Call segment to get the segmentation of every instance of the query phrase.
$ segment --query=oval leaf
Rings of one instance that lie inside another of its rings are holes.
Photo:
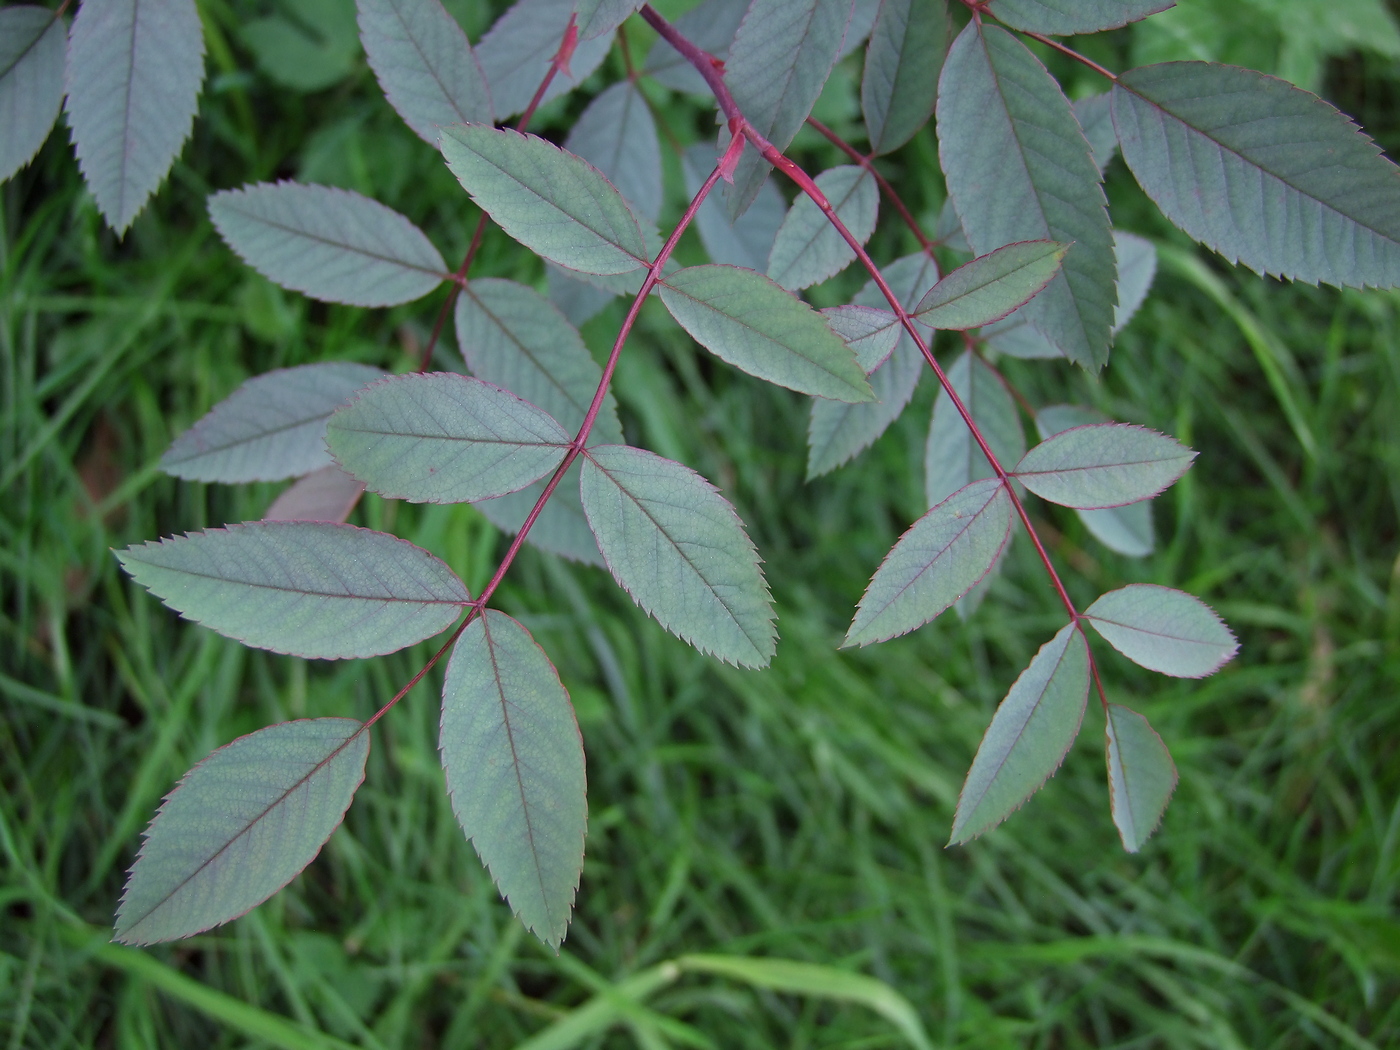
[[[569,698],[551,662],[522,625],[503,613],[488,609],[465,628],[454,647],[444,680],[440,738],[441,758],[455,815],[500,889],[527,929],[556,949],[566,934],[582,867],[587,816],[585,759],[580,733]]]
[[[570,18],[575,12],[576,0],[518,0],[492,26],[478,44],[476,51],[489,85],[498,121],[505,121],[527,108],[560,48]],[[556,73],[541,101],[546,102],[577,87],[600,65],[611,47],[612,39],[605,35],[590,40],[579,39],[565,69]]]
[[[1079,509],[1114,507],[1152,498],[1182,477],[1197,454],[1169,437],[1147,428],[1125,424],[1109,423],[1077,427],[1056,435],[1028,451],[1012,473],[1033,492],[1051,502]]]
[[[1000,479],[986,479],[969,485],[926,513],[895,544],[871,580],[842,645],[865,645],[904,634],[934,619],[975,586],[992,568],[1010,536],[1012,501]]]
[[[864,306],[848,305],[826,308],[820,311],[830,327],[842,338],[855,355],[857,363],[868,375],[888,359],[904,331],[898,318],[893,312]]]
[[[567,138],[565,148],[594,165],[634,207],[639,214],[654,224],[660,212],[663,196],[661,155],[656,127],[646,100],[632,81],[625,80],[611,86],[596,97],[578,118]]]
[[[783,287],[795,291],[823,281],[841,271],[855,259],[855,252],[810,197],[803,194],[797,198],[779,229],[768,260],[767,275]],[[847,165],[821,172],[815,181],[839,218],[860,243],[864,244],[874,231],[878,214],[879,192],[873,175],[861,166]]]
[[[995,827],[1030,797],[1057,770],[1080,728],[1090,685],[1090,657],[1086,640],[1074,624],[1068,624],[1043,646],[1003,700],[987,730],[963,786],[954,819],[950,845],[965,842]]]
[[[412,544],[390,535],[341,524],[298,522],[250,522],[139,545],[115,552],[123,567],[135,580],[183,616],[253,647],[310,658],[335,659],[388,654],[435,634],[452,624],[470,597],[464,585],[441,560]]]
[[[861,102],[872,154],[888,153],[904,144],[926,123],[934,111],[939,73],[949,40],[950,26],[946,0],[881,0],[867,50],[861,85]]]
[[[485,76],[463,30],[438,0],[357,0],[360,36],[368,60],[388,101],[415,133],[436,149],[442,126],[471,122],[491,122],[494,114]]]
[[[964,351],[945,374],[1004,470],[1021,458],[1025,450],[1025,439],[1016,404],[1000,376],[976,354]],[[941,389],[935,403],[925,451],[925,480],[928,505],[933,506],[973,481],[996,476],[990,464],[946,390]]]
[[[1164,742],[1143,716],[1121,705],[1111,704],[1107,707],[1106,751],[1112,816],[1125,850],[1136,854],[1157,828],[1178,781],[1177,771]]]
[[[572,437],[544,411],[492,384],[452,373],[398,375],[368,388],[328,421],[326,443],[339,465],[381,495],[415,502],[446,503],[474,502],[519,490],[554,470],[564,457]]]
[[[48,9],[30,6],[12,6],[0,10],[0,182],[9,178],[32,159],[47,138],[63,102],[65,57],[67,36],[64,22]]]
[[[992,323],[1006,316],[1038,294],[1057,274],[1069,246],[1050,241],[1030,241],[1005,246],[971,261],[944,277],[920,301],[915,311],[920,320],[935,329],[964,330]]]
[[[450,169],[475,202],[514,239],[541,255],[567,268],[600,275],[624,274],[650,264],[640,226],[619,193],[598,170],[580,158],[536,136],[480,125],[469,125],[444,129],[440,146]]]
[[[1176,0],[994,0],[987,8],[998,20],[1015,29],[1057,35],[1070,35],[1118,28],[1174,6]]]
[[[325,186],[281,182],[256,184],[214,194],[208,201],[210,216],[223,239],[249,266],[281,286],[324,301],[363,306],[388,306],[409,302],[429,293],[448,276],[445,262],[423,232],[400,213],[357,193]]]
[[[1232,658],[1238,650],[1238,643],[1229,629],[1212,609],[1198,598],[1179,590],[1151,584],[1131,584],[1102,596],[1082,614],[1115,649],[1143,667],[1174,677],[1200,678],[1212,674]]]
[[[365,490],[365,485],[335,465],[331,464],[302,477],[277,497],[263,517],[263,521],[300,521],[345,522]]]
[[[757,377],[787,388],[842,401],[871,401],[873,393],[851,350],[816,311],[769,279],[746,269],[713,264],[679,270],[660,284],[660,297],[673,316],[696,340],[720,358]]]
[[[621,586],[665,628],[702,651],[742,666],[767,666],[775,650],[774,613],[755,550],[731,504],[699,474],[682,465],[640,449],[614,445],[594,448],[585,453],[581,485],[583,507],[608,567]]]
[[[1130,557],[1144,557],[1155,548],[1155,536],[1150,501],[1141,501],[1125,506],[1076,511],[1077,515],[1091,534],[1111,550]],[[1036,427],[1042,439],[1081,425],[1109,422],[1101,413],[1069,405],[1055,405],[1043,408],[1036,415]]]
[[[326,422],[332,413],[362,387],[386,377],[384,372],[373,367],[345,362],[328,362],[272,371],[248,380],[173,442],[159,462],[165,472],[187,480],[229,483],[278,480],[305,475],[331,463],[324,441]]]
[[[362,722],[347,718],[317,718],[274,725],[240,738],[215,751],[186,774],[167,797],[150,826],[130,874],[117,914],[114,940],[139,946],[186,937],[235,919],[274,895],[313,860],[341,821],[363,777],[371,740]]]
[[[1260,273],[1344,286],[1396,287],[1400,282],[1400,171],[1348,118],[1326,102],[1279,79],[1242,68],[1198,62],[1176,62],[1129,70],[1113,89],[1113,113],[1124,158],[1142,186],[1172,222],[1206,246]]]
[[[163,180],[191,130],[204,71],[204,38],[195,0],[89,0],[80,6],[70,34],[67,67],[67,108],[75,149],[83,175],[104,217],[119,234],[125,231]]]

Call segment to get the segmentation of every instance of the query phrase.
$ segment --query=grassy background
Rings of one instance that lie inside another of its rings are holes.
[[[366,191],[422,223],[448,258],[461,256],[476,215],[434,154],[398,124],[362,63],[337,87],[311,96],[283,90],[255,71],[234,33],[243,11],[210,2],[211,74],[194,137],[158,198],[120,243],[102,228],[60,131],[4,192],[0,234],[0,581],[0,865],[0,1039],[12,1047],[284,1046],[509,1047],[542,1032],[555,1046],[880,1047],[901,1045],[896,1029],[865,1007],[662,966],[691,952],[786,958],[872,975],[910,999],[937,1045],[976,1047],[1382,1047],[1400,1042],[1400,559],[1400,296],[1294,287],[1219,268],[1155,218],[1120,161],[1109,172],[1115,221],[1166,246],[1154,297],[1124,335],[1101,383],[1069,368],[1008,361],[1006,370],[1035,403],[1074,399],[1174,434],[1203,453],[1188,477],[1156,502],[1159,552],[1140,562],[1107,553],[1066,512],[1035,510],[1077,601],[1133,580],[1179,585],[1213,602],[1242,638],[1241,658],[1204,683],[1167,681],[1101,652],[1110,697],[1143,710],[1169,743],[1183,778],[1161,831],[1138,857],[1123,854],[1107,814],[1099,713],[1093,708],[1063,771],[1004,827],[965,848],[943,850],[959,784],[996,702],[1062,616],[1023,540],[980,611],[863,652],[835,650],[865,580],[921,506],[921,457],[932,386],[856,465],[804,485],[804,400],[715,365],[649,307],[616,382],[629,439],[701,469],[737,503],[766,561],[783,636],[773,668],[760,674],[723,668],[661,632],[602,573],[526,552],[499,596],[554,658],[577,706],[589,756],[590,834],[577,918],[558,957],[523,936],[453,821],[437,763],[434,690],[421,686],[377,730],[367,780],[345,822],[306,874],[249,916],[201,938],[138,952],[105,943],[124,872],[158,800],[191,764],[232,737],[289,717],[369,714],[421,665],[429,646],[373,661],[315,664],[249,650],[179,620],[119,574],[109,547],[260,515],[277,490],[181,484],[153,468],[170,439],[251,374],[303,362],[348,358],[398,370],[411,366],[439,299],[378,313],[313,303],[280,291],[238,264],[204,218],[204,196],[243,181],[293,176]],[[353,519],[426,545],[479,587],[505,546],[473,509],[404,507],[369,498]],[[1343,104],[1383,120],[1400,73],[1380,61],[1329,80]],[[922,215],[938,205],[932,139],[923,135],[888,163]],[[475,273],[539,278],[527,254],[493,235]],[[657,92],[669,133],[683,143],[707,131],[702,109]],[[851,120],[855,67],[841,70],[821,112],[837,125]],[[877,259],[909,251],[908,237],[887,219],[875,237]],[[595,352],[617,331],[616,305],[584,328]],[[584,101],[553,103],[541,126],[565,129]],[[813,168],[837,162],[804,138],[801,159]],[[474,40],[490,14],[464,9]],[[821,293],[836,298],[861,282],[849,276]],[[1130,39],[1104,43],[1121,67]]]

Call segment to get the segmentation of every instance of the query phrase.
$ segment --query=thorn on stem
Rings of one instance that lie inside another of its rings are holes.
[[[578,37],[577,15],[572,13],[559,49],[552,61],[556,70],[563,74],[572,78],[569,64],[577,45]]]

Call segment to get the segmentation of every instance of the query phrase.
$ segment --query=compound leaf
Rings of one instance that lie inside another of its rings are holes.
[[[672,22],[676,30],[694,45],[720,61],[726,60],[736,31],[749,6],[749,0],[704,0],[678,17]],[[707,95],[711,88],[685,58],[663,39],[658,39],[648,54],[643,72],[658,82],[674,90]]]
[[[741,266],[761,272],[765,269],[778,231],[784,221],[787,209],[782,197],[770,180],[761,187],[753,203],[740,220],[731,219],[719,195],[711,193],[703,202],[695,220],[695,227],[712,262]],[[704,142],[689,147],[682,156],[682,167],[687,193],[693,197],[715,166],[718,155],[712,143]]]
[[[906,633],[936,618],[990,572],[1010,536],[1012,503],[1004,484],[996,478],[973,482],[926,513],[896,543],[872,578],[842,645],[866,645]]]
[[[675,319],[701,344],[722,359],[752,375],[784,387],[837,400],[869,401],[874,395],[851,350],[816,311],[765,276],[737,267],[712,264],[679,270],[659,285],[662,300]]]
[[[1112,816],[1125,850],[1136,853],[1157,828],[1178,781],[1178,774],[1169,752],[1161,738],[1142,715],[1118,704],[1109,704],[1107,709],[1106,750]]]
[[[1157,263],[1156,249],[1151,241],[1130,233],[1114,230],[1115,254],[1118,261],[1118,299],[1112,332],[1115,336],[1131,319],[1145,300],[1155,278]]]
[[[1057,769],[1077,735],[1086,705],[1090,683],[1090,657],[1086,640],[1074,624],[1068,624],[1040,649],[999,706],[984,736],[961,791],[949,845],[963,843],[995,827],[1039,789]]]
[[[326,420],[360,388],[384,378],[386,373],[374,367],[345,362],[328,362],[275,370],[248,380],[175,440],[159,461],[163,471],[186,480],[229,483],[278,480],[306,474],[332,463],[324,443]]]
[[[380,495],[416,502],[460,503],[492,498],[521,489],[554,470],[562,460],[572,437],[549,414],[496,385],[454,373],[397,375],[363,390],[353,401],[337,410],[327,425],[326,445],[341,466]]]
[[[823,281],[841,271],[855,259],[855,253],[819,207],[805,194],[798,197],[780,227],[768,259],[767,275],[786,289],[798,290]],[[873,175],[862,167],[851,165],[832,168],[822,173],[814,180],[841,220],[860,243],[864,244],[875,229],[878,214],[879,192]]]
[[[1176,589],[1151,584],[1132,584],[1103,595],[1082,614],[1115,649],[1143,667],[1174,677],[1200,678],[1212,674],[1232,658],[1238,650],[1238,643],[1229,629],[1212,609],[1198,598]]]
[[[577,22],[580,41],[586,41],[614,32],[622,22],[641,6],[644,0],[578,0]]]
[[[868,44],[861,85],[861,103],[872,153],[877,155],[893,151],[909,140],[929,119],[935,107],[939,74],[949,40],[950,24],[946,0],[881,0]]]
[[[539,137],[482,125],[468,125],[444,129],[440,146],[450,169],[478,205],[512,237],[539,254],[567,268],[600,275],[625,274],[650,263],[640,225],[615,187],[595,167]]]
[[[115,941],[143,945],[187,937],[240,917],[273,895],[308,866],[340,823],[363,777],[371,740],[363,724],[356,719],[328,717],[280,723],[246,735],[216,750],[188,772],[166,798],[151,824],[131,870],[116,917]]]
[[[821,313],[829,325],[845,342],[855,355],[858,364],[868,376],[890,357],[903,331],[901,323],[896,315],[889,311],[865,306],[848,305],[821,309]]]
[[[452,623],[471,596],[445,563],[419,547],[390,535],[342,524],[302,522],[250,522],[132,546],[116,553],[124,569],[143,586],[184,617],[254,647],[311,658],[334,659],[387,655],[439,632]]]
[[[566,472],[528,534],[527,541],[540,549],[574,561],[600,566],[604,563],[592,530],[585,515],[579,492],[581,466],[577,459]],[[481,501],[473,505],[494,525],[510,536],[517,533],[547,485],[548,479],[544,479],[524,489],[495,499]]]
[[[606,89],[591,102],[575,123],[565,143],[565,148],[592,164],[610,180],[641,216],[654,224],[660,212],[663,190],[660,148],[656,127],[646,100],[632,81],[624,80]]]
[[[279,495],[263,516],[263,521],[300,521],[345,522],[365,490],[365,485],[334,464],[330,464],[300,478]]]
[[[914,312],[921,321],[936,329],[964,330],[992,323],[1006,316],[1038,294],[1057,274],[1069,246],[1051,241],[1029,241],[1005,246],[971,261],[941,279],[919,302]]]
[[[1168,436],[1143,427],[1114,423],[1075,427],[1055,435],[1027,452],[1013,473],[1028,489],[1050,502],[1079,509],[1114,507],[1152,498],[1183,476],[1197,454]]]
[[[700,650],[741,666],[767,666],[775,650],[774,613],[756,552],[732,506],[710,483],[689,468],[641,449],[614,445],[594,447],[585,454],[581,485],[584,510],[610,572],[635,601],[667,629]]]
[[[979,356],[965,350],[946,372],[949,381],[1004,469],[1021,459],[1025,449],[1025,440],[1016,405],[1000,375]],[[947,390],[943,389],[936,398],[925,451],[925,480],[928,505],[932,507],[973,481],[994,477],[995,473],[964,420],[955,407]]]
[[[493,109],[486,78],[462,28],[438,0],[357,0],[360,36],[368,60],[388,101],[417,135],[436,149],[441,127],[460,123],[492,121]]]
[[[560,48],[570,18],[575,12],[576,0],[518,0],[492,26],[477,45],[476,53],[488,82],[497,120],[504,122],[527,108]],[[579,40],[565,68],[555,74],[541,101],[546,102],[577,87],[601,64],[612,44],[610,36],[601,35],[590,40]]]
[[[1069,35],[1115,29],[1175,6],[1175,0],[994,0],[987,8],[997,19],[1013,29],[1057,35]]]
[[[1029,50],[1005,30],[971,22],[955,41],[942,70],[937,116],[941,159],[950,195],[972,249],[979,256],[1011,243],[1042,238],[1071,244],[1060,273],[1022,312],[1028,320],[1070,359],[1096,372],[1107,362],[1116,272],[1111,234],[1100,177],[1081,129],[1058,84]]]
[[[1233,263],[1237,261],[1260,273],[1345,286],[1395,287],[1400,281],[1400,171],[1348,118],[1326,102],[1279,79],[1242,68],[1199,62],[1176,62],[1139,68],[1123,74],[1113,90],[1113,114],[1125,160],[1146,192],[1174,224]]]
[[[47,138],[63,102],[65,57],[67,36],[64,21],[48,9],[30,6],[11,6],[0,10],[0,181],[6,180],[32,159]]]
[[[363,306],[389,306],[410,302],[430,292],[448,276],[446,263],[424,233],[403,215],[358,193],[326,186],[283,182],[255,184],[214,194],[208,200],[209,213],[222,238],[250,266],[279,285],[324,301]]]
[[[1150,501],[1141,501],[1122,506],[1076,511],[1077,515],[1091,534],[1111,550],[1130,557],[1145,557],[1156,546]],[[1042,440],[1073,427],[1108,422],[1107,418],[1099,413],[1069,405],[1053,405],[1041,409],[1036,415],[1036,427]]]
[[[67,67],[67,111],[80,168],[103,216],[118,234],[124,233],[166,175],[191,130],[204,73],[204,39],[195,0],[89,0],[80,6],[70,34]]]
[[[585,759],[582,740],[569,697],[548,657],[522,625],[504,613],[488,610],[468,625],[455,645],[444,680],[440,735],[441,756],[453,809],[463,830],[521,922],[542,941],[556,949],[565,937],[582,868],[587,816]]]

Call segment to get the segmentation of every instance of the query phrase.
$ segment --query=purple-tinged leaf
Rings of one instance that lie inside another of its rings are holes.
[[[732,506],[707,480],[685,466],[640,449],[615,445],[594,447],[585,454],[581,483],[582,503],[610,572],[635,601],[664,627],[699,650],[741,666],[766,667],[776,649],[772,605],[755,550]]]
[[[1058,768],[1080,728],[1090,685],[1090,656],[1086,640],[1074,624],[1067,624],[1042,648],[1012,686],[987,729],[960,794],[949,845],[963,843],[995,827],[1034,794]]]
[[[673,25],[680,34],[696,46],[720,61],[726,60],[736,31],[749,6],[749,0],[704,0],[675,19]],[[658,39],[648,54],[643,72],[661,84],[678,91],[708,95],[711,90],[703,78],[665,39]]]
[[[1073,112],[1090,146],[1093,160],[1102,175],[1118,148],[1116,131],[1113,124],[1111,108],[1111,94],[1107,92],[1077,100],[1072,104]]]
[[[1004,469],[1020,460],[1025,450],[1025,440],[1016,405],[1001,377],[977,355],[965,350],[945,373]],[[995,473],[945,389],[940,391],[935,403],[925,451],[925,476],[927,503],[931,508],[973,481],[994,477]]]
[[[9,178],[32,159],[47,138],[63,102],[66,41],[66,24],[49,9],[31,6],[11,6],[0,10],[0,183]]]
[[[467,122],[492,122],[493,107],[485,76],[463,30],[438,0],[357,0],[360,35],[368,60],[388,101],[417,135],[436,149],[442,127]]]
[[[1157,828],[1178,782],[1178,774],[1166,745],[1144,716],[1122,705],[1110,704],[1107,711],[1106,752],[1112,817],[1126,851],[1136,853]]]
[[[118,234],[123,234],[165,177],[192,128],[204,72],[204,39],[195,0],[86,0],[80,6],[70,34],[67,67],[67,111],[80,168],[103,216]]]
[[[327,424],[326,445],[341,467],[383,496],[415,502],[444,503],[474,502],[514,492],[549,474],[562,462],[572,436],[549,414],[496,385],[454,373],[412,374],[392,377],[362,390],[358,396],[335,412]]]
[[[649,265],[650,259],[639,223],[615,187],[593,165],[539,137],[482,125],[464,125],[443,130],[440,146],[450,169],[477,204],[513,238],[539,254],[567,268],[600,275],[624,274]]]
[[[866,645],[909,632],[939,616],[990,571],[1010,538],[1012,502],[1004,484],[998,478],[974,482],[924,514],[896,543],[872,578],[842,645]]]
[[[378,368],[345,362],[328,362],[277,370],[249,379],[175,440],[159,461],[164,472],[188,480],[229,483],[278,480],[304,475],[332,463],[324,443],[326,420],[360,388],[386,377]]]
[[[477,45],[476,52],[489,85],[497,121],[505,121],[525,110],[544,78],[554,57],[558,53],[569,19],[575,13],[576,0],[518,0],[493,25]],[[541,101],[546,102],[577,87],[601,64],[612,44],[611,37],[604,35],[590,40],[580,39],[568,63],[568,70],[557,72]]]
[[[365,485],[335,465],[330,464],[299,479],[278,496],[265,513],[262,521],[313,521],[342,523],[346,521],[365,490]]]
[[[1016,311],[999,321],[983,329],[980,334],[986,339],[989,346],[1002,354],[1020,359],[1056,359],[1064,356],[1028,319],[1024,309]]]
[[[140,946],[187,937],[240,917],[279,891],[311,862],[341,821],[362,779],[371,741],[363,723],[351,718],[317,718],[274,725],[239,738],[215,751],[188,772],[166,798],[151,825],[131,870],[117,915],[114,940]]]
[[[503,613],[488,609],[468,626],[455,644],[444,681],[440,736],[441,758],[455,815],[500,890],[525,927],[556,950],[566,934],[582,868],[587,820],[585,757],[583,743],[569,698],[550,660],[522,625]]]
[[[713,193],[707,197],[696,216],[695,226],[712,262],[741,266],[761,272],[765,269],[777,232],[785,218],[787,207],[775,186],[769,181],[764,183],[752,205],[740,220],[731,219],[720,197]],[[717,153],[712,143],[704,142],[689,147],[682,156],[682,167],[687,193],[693,197],[716,165]]]
[[[826,308],[820,311],[833,331],[843,339],[855,355],[857,363],[867,376],[886,361],[892,353],[903,331],[899,318],[890,311],[864,306],[848,305]]]
[[[717,356],[751,375],[790,389],[842,401],[869,401],[874,395],[851,350],[816,311],[765,276],[737,267],[712,264],[679,270],[659,285],[661,299],[673,316],[690,335]]]
[[[1130,233],[1114,230],[1115,253],[1118,261],[1118,302],[1111,334],[1116,336],[1132,318],[1145,300],[1155,277],[1157,262],[1156,248],[1151,241]]]
[[[1193,595],[1172,588],[1147,584],[1132,584],[1103,595],[1082,614],[1115,649],[1143,667],[1174,677],[1200,678],[1212,674],[1231,659],[1239,649],[1238,642],[1214,610]]]
[[[1130,557],[1144,557],[1154,549],[1155,538],[1150,501],[1141,501],[1124,506],[1076,511],[1077,515],[1091,534],[1111,550]],[[1056,405],[1043,408],[1036,414],[1036,427],[1042,440],[1074,427],[1110,421],[1100,413],[1068,405]]]
[[[580,41],[586,41],[612,33],[631,15],[641,6],[644,0],[578,0],[577,9],[577,22]]]
[[[914,315],[934,329],[965,330],[993,323],[1025,304],[1048,285],[1058,272],[1069,246],[1050,241],[1029,241],[1005,246],[971,261],[944,277],[918,303]]]
[[[214,194],[208,200],[209,213],[222,238],[250,266],[277,284],[320,300],[363,306],[389,306],[410,302],[432,291],[449,275],[445,261],[423,232],[403,215],[360,194],[327,186],[283,182],[255,184]]]
[[[819,207],[805,193],[797,198],[779,229],[768,260],[767,275],[786,289],[799,290],[818,283],[840,272],[855,259],[855,253]],[[837,216],[860,243],[864,244],[874,231],[878,215],[879,191],[873,176],[863,167],[849,165],[828,169],[816,178],[816,184],[833,207]]]
[[[576,329],[601,312],[617,296],[613,292],[597,287],[582,276],[551,263],[545,263],[548,299],[554,308]]]
[[[1197,454],[1170,437],[1143,427],[1114,423],[1075,427],[1054,436],[1028,451],[1012,473],[1033,492],[1050,502],[1079,509],[1115,507],[1151,498],[1181,478]]]
[[[250,522],[132,546],[115,553],[126,572],[183,617],[254,647],[311,658],[336,659],[381,655],[396,651],[442,631],[454,621],[471,596],[444,562],[419,547],[391,535],[341,524],[301,522]]]
[[[632,81],[624,80],[608,88],[596,97],[578,118],[565,143],[565,148],[592,164],[613,184],[639,215],[655,223],[660,212],[663,193],[661,157],[656,127],[646,100]]]
[[[988,6],[988,11],[1009,27],[1023,31],[1059,35],[1090,33],[1119,28],[1175,6],[1175,0],[994,0]]]
[[[592,530],[585,516],[579,492],[581,466],[577,459],[565,474],[528,534],[527,541],[540,549],[573,561],[602,567],[604,563]],[[509,536],[517,533],[546,486],[548,479],[544,479],[522,490],[494,499],[479,502],[473,505],[495,526]]]
[[[1026,47],[1006,30],[970,22],[955,42],[942,69],[938,115],[939,152],[950,195],[974,253],[981,256],[1009,243],[1045,239],[1072,244],[1059,274],[1021,313],[1068,358],[1095,372],[1107,362],[1115,296],[1116,265],[1101,179],[1086,140],[1059,85]]]
[[[935,107],[939,74],[952,31],[945,0],[881,0],[867,49],[861,87],[861,102],[872,154],[892,152],[910,139],[930,119]]]
[[[1281,80],[1242,68],[1198,62],[1178,62],[1144,67],[1124,73],[1113,89],[1113,115],[1124,158],[1143,188],[1174,224],[1224,257],[1260,273],[1351,287],[1394,287],[1400,284],[1400,170],[1343,114],[1324,101]]]

